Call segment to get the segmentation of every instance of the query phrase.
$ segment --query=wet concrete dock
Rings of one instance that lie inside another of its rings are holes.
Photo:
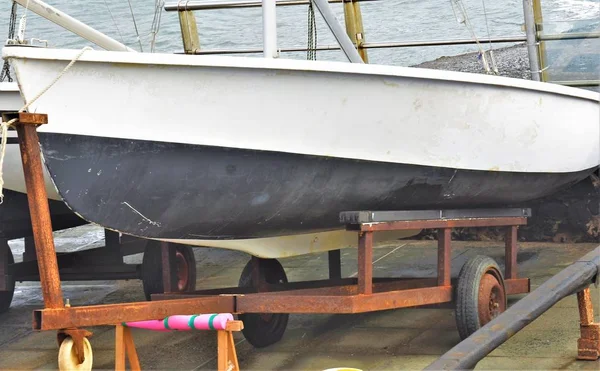
[[[452,309],[436,307],[424,309],[403,309],[356,315],[292,315],[282,342],[263,349],[255,349],[246,342],[241,334],[235,335],[241,368],[247,370],[322,370],[333,367],[354,367],[366,370],[420,370],[459,342]],[[576,345],[579,334],[577,302],[575,296],[570,296],[559,303],[479,363],[478,369],[573,369],[596,370],[600,368],[600,362],[576,361]],[[20,283],[17,287],[11,309],[0,317],[0,369],[56,369],[58,349],[54,332],[32,332],[31,327],[31,311],[43,305],[38,283]],[[197,370],[216,370],[216,335],[212,332],[159,333],[140,330],[133,330],[142,369]],[[436,268],[436,241],[397,241],[374,251],[374,276],[434,276]],[[591,244],[520,243],[519,260],[520,275],[530,277],[534,288],[598,245]],[[249,258],[246,254],[230,251],[210,249],[195,249],[197,264],[197,288],[212,288],[236,285],[241,271]],[[63,282],[63,292],[73,305],[143,301],[144,297],[140,281]],[[327,254],[315,254],[282,260],[290,281],[327,278]],[[503,242],[453,242],[453,277],[457,276],[461,266],[469,258],[478,254],[490,255],[503,265]],[[114,369],[114,329],[109,327],[89,328],[94,334],[91,339],[94,355],[94,369]],[[57,233],[57,250],[64,251],[100,246],[102,234],[96,227],[86,226]],[[344,276],[356,275],[356,250],[342,250],[342,271]],[[596,321],[600,320],[599,288],[592,287]],[[11,241],[11,247],[18,261],[23,248],[21,241]],[[141,254],[127,257],[128,262],[141,262]],[[517,296],[509,299],[509,304],[517,300]]]

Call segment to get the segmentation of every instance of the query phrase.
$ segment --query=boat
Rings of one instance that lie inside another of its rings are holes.
[[[120,232],[140,237],[201,246],[234,246],[241,241],[341,229],[339,212],[353,210],[502,207],[546,196],[588,177],[599,165],[598,93],[551,84],[493,76],[412,68],[333,62],[234,57],[86,51],[52,88],[30,106],[32,111],[47,113],[51,122],[38,130],[46,165],[64,202],[81,217]],[[16,69],[22,94],[28,102],[72,61],[80,51],[9,46],[2,51]],[[102,115],[109,106],[112,118]]]
[[[44,160],[60,196],[72,210],[84,219],[125,234],[181,244],[235,249],[269,259],[332,249],[356,238],[340,224],[339,213],[351,210],[401,210],[504,207],[547,196],[584,179],[599,167],[598,93],[553,84],[487,75],[368,64],[260,58],[56,49],[16,46],[5,46],[3,53],[16,70],[21,93],[32,111],[49,115],[50,124],[38,129]],[[343,31],[321,12],[349,59],[355,62],[361,58]],[[274,52],[271,38],[265,36],[265,57]],[[314,1],[317,6],[327,7],[326,1]],[[50,88],[35,100],[40,91]]]

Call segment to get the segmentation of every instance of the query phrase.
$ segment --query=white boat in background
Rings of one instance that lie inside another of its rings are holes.
[[[10,190],[26,194],[26,190],[17,136],[15,131],[9,131],[3,170],[4,188]],[[5,111],[18,111],[24,104],[17,83],[2,82],[0,85],[0,112]],[[61,201],[61,199],[56,190],[45,167],[44,169],[44,176],[47,194],[49,199]]]
[[[0,239],[11,239],[32,236],[32,231],[21,160],[20,151],[15,131],[8,131],[8,135],[3,168],[3,189],[4,199],[0,207]],[[86,222],[77,216],[63,203],[54,186],[46,168],[44,167],[44,175],[46,190],[48,194],[52,225],[54,230],[66,229],[84,224]],[[0,86],[0,111],[18,111],[23,105],[23,101],[16,83],[2,82]]]
[[[581,180],[598,168],[600,155],[599,93],[545,83],[492,76],[388,66],[275,59],[86,51],[55,85],[30,106],[32,111],[49,114],[50,124],[38,129],[44,157],[59,193],[69,207],[85,219],[125,234],[191,245],[231,248],[263,257],[291,256],[314,251],[291,244],[266,250],[245,242],[255,240],[339,230],[338,213],[350,210],[500,207],[542,197]],[[15,67],[24,98],[28,101],[55,78],[80,51],[16,47],[4,47],[3,55]],[[110,106],[110,119],[104,114]]]

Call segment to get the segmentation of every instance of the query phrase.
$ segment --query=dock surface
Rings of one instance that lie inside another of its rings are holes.
[[[335,367],[352,367],[364,370],[421,370],[459,342],[452,308],[441,307],[402,309],[355,315],[292,315],[286,332],[280,343],[259,350],[248,344],[239,332],[235,336],[241,370],[322,370]],[[477,369],[544,370],[599,370],[600,362],[577,361],[577,340],[579,336],[578,314],[576,296],[572,295],[563,300],[480,362]],[[11,310],[0,316],[0,370],[32,369],[56,369],[58,350],[55,331],[35,332],[31,330],[31,311],[44,306],[38,283],[23,283],[17,285]],[[216,370],[216,334],[212,332],[161,333],[132,329],[142,369]],[[436,270],[437,246],[435,241],[399,240],[374,250],[374,276],[433,276]],[[583,255],[595,248],[596,244],[520,243],[519,276],[530,276],[533,289]],[[236,286],[240,273],[250,256],[239,252],[213,249],[195,249],[197,264],[197,289]],[[63,292],[73,305],[144,301],[141,281],[96,281],[92,282],[63,282]],[[327,278],[327,253],[285,259],[281,261],[291,281]],[[454,242],[452,254],[452,276],[456,277],[463,263],[469,258],[478,254],[492,256],[503,267],[504,246],[502,241],[479,242]],[[95,327],[87,329],[94,333],[91,339],[94,357],[94,369],[114,369],[114,327]],[[84,226],[56,233],[57,251],[72,251],[83,246],[87,248],[102,244],[98,237],[103,235],[95,227]],[[342,250],[342,272],[345,277],[356,275],[356,249]],[[591,285],[596,321],[600,320],[600,290]],[[21,246],[19,241],[11,241],[11,246],[18,260]],[[127,262],[141,263],[141,254],[126,257]],[[509,305],[520,297],[509,298]]]

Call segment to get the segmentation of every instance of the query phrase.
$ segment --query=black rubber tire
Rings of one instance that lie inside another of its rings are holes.
[[[15,281],[13,278],[8,284],[9,291],[0,291],[0,313],[6,312],[10,307],[13,298],[15,286]],[[8,246],[8,255],[7,253],[8,260],[8,264],[14,264],[14,258],[12,252]],[[5,241],[0,242],[0,243],[7,244],[7,242]],[[1,261],[0,264],[4,264]]]
[[[144,252],[141,273],[143,288],[146,300],[151,300],[151,295],[165,292],[163,285],[162,268],[162,251],[160,241],[149,240],[146,245]],[[184,289],[179,290],[177,286],[177,282],[172,282],[171,292],[179,291],[183,292],[194,291],[196,286],[196,262],[192,246],[170,243],[170,247],[175,247],[183,256],[188,265],[187,283]],[[177,271],[177,266],[175,265],[170,268]]]
[[[456,297],[455,318],[458,331],[461,339],[463,340],[482,327],[479,316],[478,308],[480,283],[483,276],[488,272],[492,272],[504,289],[504,294],[506,291],[502,273],[496,262],[490,257],[480,255],[469,259],[463,266],[459,274],[456,290]],[[506,295],[504,295],[504,306],[506,309]]]
[[[250,344],[257,348],[263,348],[278,342],[282,338],[288,324],[289,314],[285,313],[268,314],[254,313],[239,314],[239,319],[244,323],[243,335]],[[274,259],[262,259],[260,279],[271,284],[288,282],[287,276],[284,269],[278,260]],[[252,280],[252,260],[250,260],[243,269],[239,282],[239,287],[256,287],[256,285]]]

